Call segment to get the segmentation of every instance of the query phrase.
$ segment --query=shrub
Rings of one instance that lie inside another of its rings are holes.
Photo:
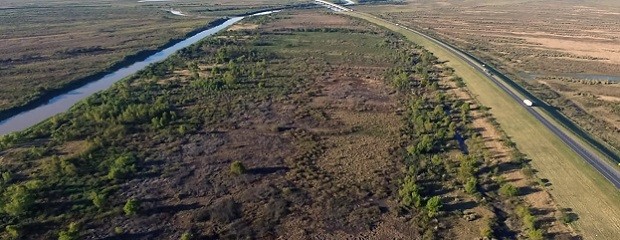
[[[10,240],[11,239],[19,239],[21,236],[20,230],[18,226],[14,225],[7,225],[5,228],[7,234]]]
[[[109,170],[108,174],[108,178],[111,179],[120,179],[129,177],[130,175],[136,171],[135,160],[134,156],[128,155],[124,155],[115,159],[112,165]]]
[[[2,183],[3,185],[9,183],[13,178],[13,174],[9,171],[3,171],[1,175]]]
[[[191,233],[187,232],[186,232],[182,234],[180,238],[180,240],[189,240],[193,239],[193,235]]]
[[[3,196],[3,200],[4,204],[2,207],[4,212],[12,216],[16,216],[18,217],[26,215],[31,207],[34,203],[35,199],[31,189],[25,185],[13,185],[7,188]]]
[[[521,218],[525,227],[531,230],[536,230],[536,218],[531,212],[529,207],[524,205],[520,205],[516,207],[515,211],[517,215]]]
[[[396,74],[392,77],[392,83],[394,87],[400,90],[407,90],[410,84],[409,78],[405,72],[400,72],[402,73]]]
[[[565,224],[568,224],[577,220],[577,215],[574,213],[573,213],[566,209],[561,209],[561,218],[560,216],[561,221]]]
[[[518,189],[514,186],[510,184],[506,183],[503,183],[499,190],[500,195],[508,197],[512,197],[517,195],[518,193]]]
[[[489,223],[487,223],[480,227],[480,233],[482,237],[488,238],[492,238],[493,236],[493,229],[491,224]]]
[[[247,171],[244,165],[239,161],[234,161],[231,165],[230,169],[231,173],[238,175],[244,174]]]
[[[103,209],[104,205],[105,205],[106,197],[104,194],[98,193],[96,191],[92,191],[89,196],[89,197],[95,206],[99,209]]]
[[[124,233],[124,229],[120,227],[118,227],[118,226],[114,228],[114,233],[117,235],[122,235]]]
[[[403,205],[404,205],[411,208],[417,208],[421,206],[421,197],[419,193],[419,188],[416,184],[412,176],[407,176],[404,181],[404,182],[399,190],[399,195],[401,199]]]
[[[476,190],[477,185],[477,181],[476,177],[470,177],[466,183],[464,188],[467,193],[472,194],[476,193],[477,189]]]
[[[139,205],[140,205],[139,201],[133,198],[129,198],[123,208],[124,211],[127,216],[131,216],[136,214],[139,209]]]
[[[227,86],[234,86],[237,82],[237,78],[236,74],[235,74],[231,71],[226,71],[228,72],[224,73],[223,78],[224,81]]]
[[[58,240],[75,240],[79,239],[79,228],[77,224],[78,223],[73,222],[71,224],[70,222],[68,229],[65,231],[61,231],[59,234]]]
[[[531,240],[543,240],[544,238],[544,234],[542,230],[540,229],[531,229],[527,231],[528,238]]]
[[[475,158],[467,156],[463,156],[460,161],[460,163],[458,171],[458,177],[462,182],[466,182],[467,181],[472,177],[473,177],[477,170],[477,163],[475,159]]]
[[[427,201],[426,208],[427,212],[429,217],[433,217],[436,216],[440,209],[442,205],[439,196],[434,196]]]

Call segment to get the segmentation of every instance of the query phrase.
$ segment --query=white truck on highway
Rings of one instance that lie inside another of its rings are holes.
[[[523,102],[526,106],[531,107],[535,104],[530,100],[526,99],[525,100],[524,98]]]

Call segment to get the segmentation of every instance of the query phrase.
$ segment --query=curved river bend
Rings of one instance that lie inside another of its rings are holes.
[[[224,29],[241,20],[247,16],[242,16],[238,17],[234,17],[218,25],[196,34],[170,47],[160,51],[139,62],[134,63],[102,77],[81,87],[58,96],[51,99],[46,103],[39,106],[33,109],[25,111],[0,122],[0,135],[4,135],[13,132],[20,131],[35,125],[55,115],[66,111],[79,101],[95,93],[110,87],[115,83],[126,77],[130,76],[147,67],[151,64],[159,62],[164,60],[176,52]],[[279,11],[266,11],[253,14],[248,16],[257,16],[270,14]]]

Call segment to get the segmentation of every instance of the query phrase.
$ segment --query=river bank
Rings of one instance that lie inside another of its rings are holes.
[[[179,50],[197,42],[208,36],[216,33],[241,20],[245,17],[258,15],[269,14],[280,10],[268,10],[255,13],[257,12],[251,12],[243,16],[219,19],[210,23],[205,27],[194,31],[185,39],[177,39],[167,44],[158,51],[152,50],[143,51],[124,60],[115,64],[105,72],[101,72],[67,85],[65,87],[54,90],[28,104],[5,111],[0,114],[0,135],[22,130],[35,125],[40,122],[50,117],[67,110],[76,103],[85,98],[97,92],[108,88],[117,81],[132,75],[151,64],[162,61]]]

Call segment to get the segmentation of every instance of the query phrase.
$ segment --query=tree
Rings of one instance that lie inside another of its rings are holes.
[[[470,104],[466,102],[462,104],[461,107],[461,115],[467,115],[467,114],[470,110]]]
[[[103,209],[104,206],[106,201],[106,197],[105,195],[101,193],[97,193],[96,191],[92,191],[89,196],[94,205],[99,209]]]
[[[228,72],[224,73],[223,79],[225,84],[228,86],[234,86],[236,84],[236,80],[237,76],[231,71],[226,71]]]
[[[131,155],[123,155],[115,159],[109,171],[108,176],[109,179],[120,179],[129,177],[130,175],[136,171],[135,160],[135,158]]]
[[[401,187],[401,189],[399,189],[399,195],[401,199],[402,204],[408,207],[413,208],[417,208],[421,206],[421,197],[419,193],[420,190],[415,181],[413,176],[409,175],[410,176],[405,177],[404,181]]]
[[[436,216],[440,209],[442,205],[439,196],[434,196],[427,201],[426,208],[427,212],[429,217],[433,217]]]
[[[190,232],[186,232],[182,234],[180,238],[180,240],[189,240],[193,239],[193,234],[190,233]]]
[[[461,182],[465,182],[469,180],[470,177],[473,177],[476,171],[476,165],[477,163],[475,159],[469,156],[462,156],[460,162],[458,173],[458,177]]]
[[[403,90],[407,90],[410,84],[409,78],[405,72],[400,72],[402,73],[396,74],[392,77],[392,84],[398,89],[402,91]]]
[[[4,194],[4,202],[3,211],[10,215],[18,217],[27,214],[29,210],[34,203],[35,199],[31,189],[30,189],[25,185],[13,185],[7,188]]]
[[[61,231],[59,234],[58,240],[75,240],[79,239],[79,227],[76,222],[72,222],[71,224],[70,222],[68,229],[65,231]]]
[[[231,173],[238,175],[244,174],[247,171],[244,165],[239,161],[234,161],[231,165],[230,169]]]
[[[11,239],[19,239],[21,236],[20,230],[18,226],[14,225],[7,225],[5,228],[7,234],[10,240]]]
[[[472,194],[476,192],[477,181],[476,177],[470,177],[466,183],[465,186],[465,191],[470,194]]]
[[[517,195],[518,191],[518,189],[514,186],[510,184],[506,183],[502,185],[499,190],[500,195],[502,195],[508,197],[512,197]]]
[[[133,198],[129,198],[123,208],[124,211],[127,216],[131,216],[136,214],[139,209],[140,205],[139,201]]]
[[[543,231],[540,229],[531,229],[527,231],[528,237],[531,240],[541,240],[545,239],[544,236]]]
[[[425,134],[417,145],[416,148],[419,153],[426,153],[430,152],[433,148],[434,144],[434,140],[430,135],[426,134],[426,136]]]

